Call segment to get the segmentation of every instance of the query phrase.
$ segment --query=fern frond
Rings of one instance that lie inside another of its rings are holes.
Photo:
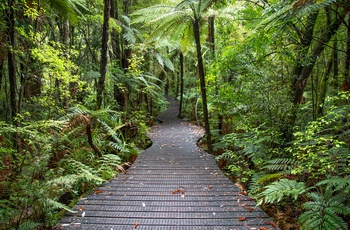
[[[17,229],[19,230],[23,230],[36,229],[41,225],[40,223],[36,223],[31,221],[26,221],[20,225]],[[1,220],[0,222],[1,224]]]
[[[334,176],[329,179],[326,179],[321,181],[316,184],[316,186],[320,186],[321,187],[327,185],[325,186],[330,186],[334,187],[334,191],[338,191],[342,190],[342,192],[349,193],[350,193],[350,179],[347,177],[343,178],[343,177]]]
[[[59,202],[52,199],[45,199],[44,202],[45,203],[47,208],[52,209],[62,209],[67,211],[71,213],[76,213],[76,211],[74,211],[67,206]]]
[[[117,167],[121,164],[122,160],[119,156],[112,154],[104,154],[102,158],[98,160],[102,161],[100,162],[103,164],[111,165],[112,166]]]
[[[145,8],[138,10],[133,13],[132,12],[133,19],[132,23],[134,24],[139,23],[146,23],[151,20],[153,20],[159,16],[160,15],[171,11],[173,8],[172,6],[164,5],[155,5],[157,6],[153,6]]]
[[[308,210],[300,215],[298,222],[302,224],[302,229],[320,229],[329,230],[347,229],[347,223],[337,214],[346,215],[350,215],[350,208],[343,203],[349,198],[343,196],[340,194],[334,195],[334,191],[330,186],[325,189],[324,194],[317,192],[312,192],[307,194],[308,198],[312,200],[302,205],[304,209]]]
[[[76,183],[79,178],[80,177],[74,174],[70,174],[68,175],[63,176],[56,178],[55,178],[47,182],[48,185],[58,187],[70,188]]]
[[[282,179],[281,180],[273,182],[273,183],[265,187],[265,190],[256,197],[260,200],[257,202],[257,206],[263,203],[272,203],[281,201],[284,197],[286,197],[291,196],[295,201],[298,197],[298,196],[304,193],[310,189],[306,187],[304,182],[298,182],[294,180]]]
[[[294,159],[290,158],[276,158],[278,159],[273,159],[266,162],[266,164],[263,168],[273,172],[278,171],[285,171],[290,170],[297,167],[298,166],[298,162]]]

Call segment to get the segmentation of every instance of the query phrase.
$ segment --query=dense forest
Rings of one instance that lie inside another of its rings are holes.
[[[216,158],[218,164],[232,180],[240,184],[246,193],[254,198],[268,214],[272,216],[281,229],[348,229],[350,221],[350,3],[345,0],[85,0],[3,0],[0,6],[0,229],[47,229],[56,224],[64,211],[71,211],[72,204],[95,187],[115,176],[136,159],[138,153],[151,144],[147,136],[147,129],[157,121],[155,117],[167,107],[166,93],[180,101],[179,117],[205,127],[206,136],[198,143]]]

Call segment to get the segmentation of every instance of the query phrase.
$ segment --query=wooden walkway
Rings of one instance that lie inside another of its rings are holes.
[[[255,208],[255,203],[248,197],[241,194],[239,189],[222,173],[211,156],[197,147],[196,142],[203,134],[203,130],[196,126],[191,125],[177,118],[178,106],[176,102],[170,99],[169,109],[158,118],[164,122],[152,128],[150,135],[154,145],[141,153],[135,162],[126,173],[121,174],[112,180],[105,183],[93,193],[84,198],[75,205],[74,210],[78,212],[74,214],[69,213],[59,222],[55,228],[64,229],[105,229],[109,230],[122,229],[167,229],[171,230],[200,229],[254,229],[258,230],[275,229],[267,215],[259,208]]]

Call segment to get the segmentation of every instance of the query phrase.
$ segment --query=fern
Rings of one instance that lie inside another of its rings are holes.
[[[258,200],[257,205],[261,205],[263,203],[270,203],[279,202],[284,198],[290,196],[295,200],[299,197],[298,196],[303,194],[311,188],[306,188],[305,183],[303,182],[298,182],[294,180],[282,179],[278,180],[280,181],[276,181],[269,185],[264,188],[266,189],[257,196]]]
[[[31,221],[26,221],[20,225],[17,229],[20,230],[25,230],[36,229],[41,225],[40,223],[36,223]]]
[[[303,204],[303,208],[307,210],[307,211],[301,214],[298,221],[301,225],[301,229],[311,229],[330,230],[347,229],[347,223],[337,214],[346,215],[350,215],[350,207],[346,206],[344,202],[347,198],[339,194],[337,195],[332,194],[334,191],[329,187],[327,187],[324,194],[317,192],[313,192],[306,194],[312,201]]]
[[[335,176],[328,179],[326,179],[319,182],[315,185],[321,187],[327,185],[325,186],[329,186],[333,187],[333,191],[335,192],[340,191],[347,194],[350,194],[350,179],[347,177],[343,178],[341,177]]]
[[[67,206],[55,200],[51,199],[45,199],[44,202],[47,209],[51,209],[56,210],[54,209],[62,210],[62,209],[72,213],[76,213],[76,211],[74,211]]]
[[[279,171],[283,171],[284,172],[289,171],[298,166],[298,162],[294,159],[290,158],[278,158],[274,159],[267,161],[265,166],[263,168],[273,172]]]
[[[96,185],[100,185],[103,181],[103,179],[98,176],[98,172],[94,169],[89,166],[82,163],[73,159],[70,159],[66,161],[61,161],[62,166],[65,167],[68,172],[72,174],[76,174],[80,176],[80,178],[85,180],[92,184]]]

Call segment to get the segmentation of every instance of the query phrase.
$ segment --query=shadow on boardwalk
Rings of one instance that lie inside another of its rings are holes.
[[[153,127],[149,135],[153,141],[153,145],[141,153],[135,162],[129,169],[126,174],[120,174],[114,179],[103,184],[98,190],[99,194],[91,194],[79,201],[73,209],[78,212],[74,214],[69,213],[55,226],[61,229],[147,229],[228,229],[275,229],[269,224],[270,220],[260,208],[255,208],[255,203],[248,197],[240,194],[240,189],[224,176],[211,156],[197,147],[196,142],[204,133],[200,127],[191,125],[177,118],[178,106],[174,100],[169,99],[170,103],[169,109],[158,117],[163,123]]]

